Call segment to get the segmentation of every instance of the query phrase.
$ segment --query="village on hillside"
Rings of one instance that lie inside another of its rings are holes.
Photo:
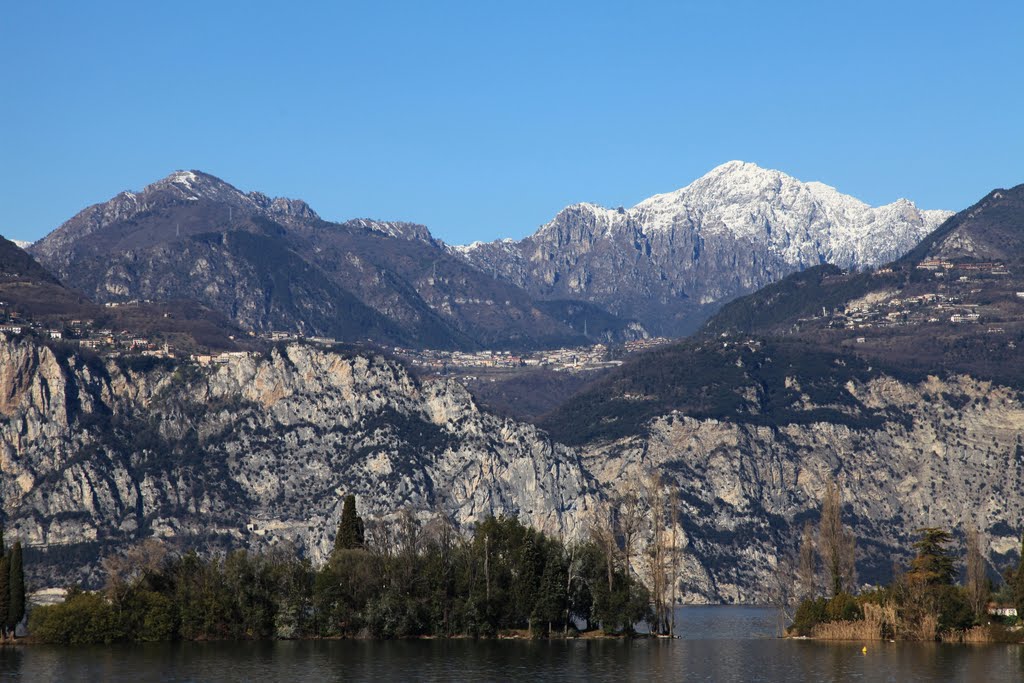
[[[1024,323],[1024,291],[1017,291],[1017,286],[1005,264],[1000,262],[960,263],[943,260],[927,260],[918,264],[915,270],[931,273],[933,281],[907,287],[901,291],[897,289],[878,289],[833,310],[822,309],[822,314],[799,319],[797,327],[807,324],[823,324],[828,328],[864,332],[855,342],[865,344],[871,331],[931,324],[981,326],[988,334],[1003,334],[1007,324]],[[877,277],[891,276],[894,271],[887,267],[874,271]]]

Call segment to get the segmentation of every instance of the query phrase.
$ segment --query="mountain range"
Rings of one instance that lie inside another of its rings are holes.
[[[288,332],[353,341],[370,339],[380,344],[442,348],[533,348],[588,343],[588,336],[573,327],[578,319],[588,318],[587,333],[595,340],[641,335],[644,331],[586,302],[537,301],[523,290],[484,273],[449,253],[422,225],[354,219],[344,223],[327,223],[301,200],[272,199],[258,192],[245,193],[208,174],[183,170],[136,192],[123,192],[105,203],[88,207],[29,248],[30,253],[62,281],[97,302],[192,300],[213,309],[252,333]]]
[[[243,192],[216,177],[196,171],[178,171],[138,192],[123,192],[103,203],[88,207],[29,248],[30,253],[63,283],[96,302],[194,300],[254,334],[276,331],[419,348],[538,348],[623,340],[652,333],[673,336],[691,332],[722,304],[798,270],[827,262],[846,268],[876,265],[904,254],[949,214],[941,211],[921,211],[905,199],[876,209],[820,183],[802,183],[782,173],[732,161],[675,192],[652,197],[627,210],[577,204],[566,208],[529,238],[452,247],[438,240],[422,225],[361,219],[338,223],[325,221],[304,201]]]
[[[149,535],[208,548],[289,541],[315,561],[327,552],[345,492],[356,492],[367,515],[384,523],[408,508],[424,522],[441,510],[463,529],[490,514],[509,513],[554,533],[577,534],[624,491],[658,473],[681,505],[679,533],[684,553],[679,583],[687,602],[771,600],[791,561],[804,521],[814,519],[826,485],[838,479],[844,491],[844,518],[858,536],[858,567],[862,582],[884,582],[921,525],[981,529],[992,574],[1013,559],[1019,547],[1018,509],[1024,504],[1024,459],[1021,361],[1024,348],[1023,252],[1013,240],[1024,232],[1023,186],[995,192],[953,217],[910,253],[879,268],[853,272],[817,265],[727,305],[690,340],[633,356],[534,426],[481,411],[470,394],[449,379],[416,379],[401,364],[368,351],[301,343],[230,356],[224,363],[203,366],[175,359],[100,358],[55,351],[29,340],[0,334],[2,492],[8,529],[29,541],[36,582],[89,578],[100,555]]]
[[[457,253],[487,272],[493,272],[539,297],[582,299],[605,307],[614,314],[634,316],[651,332],[674,337],[692,332],[723,303],[805,268],[830,263],[846,269],[879,265],[902,255],[949,217],[949,211],[921,210],[905,198],[877,209],[819,182],[803,183],[783,173],[734,160],[720,166],[678,191],[653,196],[628,209],[610,209],[587,203],[569,206],[529,237],[519,241],[505,240],[455,247]]]

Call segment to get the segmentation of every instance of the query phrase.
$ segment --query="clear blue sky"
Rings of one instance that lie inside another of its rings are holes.
[[[306,199],[327,219],[369,217],[420,221],[449,243],[525,235],[573,201],[629,206],[649,195],[681,187],[719,163],[738,158],[782,170],[804,180],[820,180],[877,205],[905,195],[926,208],[961,209],[994,187],[1024,183],[1024,2],[523,2],[175,2],[9,2],[0,22],[0,234],[35,240],[84,207],[186,167],[208,171],[241,188]]]

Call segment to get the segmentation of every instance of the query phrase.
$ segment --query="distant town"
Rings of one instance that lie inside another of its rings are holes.
[[[584,372],[617,366],[622,364],[622,356],[657,347],[672,342],[670,338],[654,337],[630,341],[613,346],[600,343],[589,346],[571,347],[529,352],[485,350],[471,352],[432,350],[415,350],[396,347],[392,351],[415,367],[439,373],[470,368],[488,369],[505,368],[544,367],[555,371],[574,372]]]
[[[656,337],[630,341],[614,346],[602,344],[527,352],[492,350],[468,351],[418,350],[395,347],[389,350],[418,369],[443,374],[469,368],[507,368],[544,367],[556,371],[583,372],[616,366],[622,364],[622,356],[652,348],[671,342],[669,338]],[[101,353],[141,355],[162,358],[182,358],[204,365],[226,363],[234,358],[247,355],[251,351],[241,350],[202,353],[183,352],[168,342],[149,338],[127,329],[98,325],[91,319],[72,319],[59,324],[52,322],[42,323],[20,312],[8,302],[0,301],[0,333],[11,335],[28,335],[69,344]],[[343,343],[333,338],[303,335],[290,332],[276,331],[260,335],[251,334],[238,340],[230,336],[230,341],[275,343],[287,341],[303,341],[327,345]],[[121,303],[106,303],[105,308],[155,303],[150,301],[129,301]],[[164,318],[173,315],[165,312]]]

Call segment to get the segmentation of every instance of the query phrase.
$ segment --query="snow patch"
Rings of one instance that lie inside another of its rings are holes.
[[[178,171],[173,173],[170,179],[171,183],[178,183],[183,185],[190,190],[194,190],[191,184],[199,179],[193,171]]]

